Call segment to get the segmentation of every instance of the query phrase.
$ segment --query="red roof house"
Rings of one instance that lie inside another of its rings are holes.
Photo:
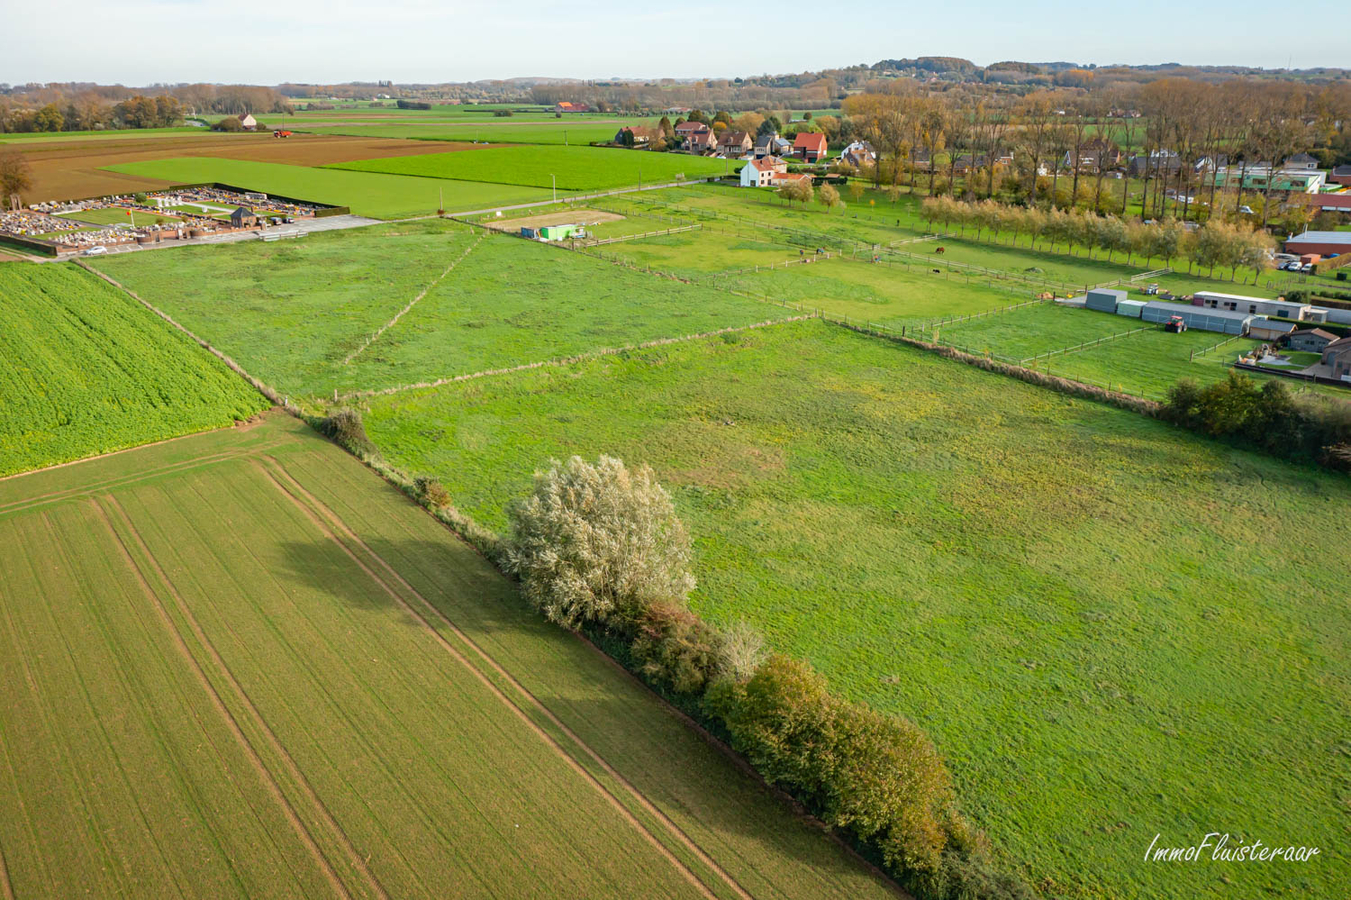
[[[828,151],[828,144],[824,134],[809,132],[799,132],[794,141],[793,148],[794,154],[805,161],[814,162],[824,159]]]

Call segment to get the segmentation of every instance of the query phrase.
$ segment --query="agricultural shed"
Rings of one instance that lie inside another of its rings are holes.
[[[1085,304],[1087,308],[1108,313],[1115,313],[1118,305],[1121,301],[1127,299],[1127,295],[1125,291],[1114,289],[1092,289],[1087,292]]]
[[[1145,303],[1141,317],[1143,321],[1162,324],[1167,322],[1174,316],[1180,316],[1189,328],[1238,335],[1246,334],[1250,324],[1255,317],[1251,314],[1155,301]]]
[[[1194,302],[1198,305],[1219,310],[1243,312],[1253,315],[1277,316],[1290,319],[1315,322],[1325,321],[1327,311],[1307,304],[1216,292],[1199,291],[1194,294]]]
[[[575,224],[561,224],[559,225],[550,225],[541,227],[538,231],[539,238],[549,241],[561,241],[573,236],[582,230],[582,226]]]
[[[1286,336],[1295,330],[1294,322],[1288,322],[1259,317],[1250,324],[1249,337],[1260,340],[1278,340]]]
[[[1129,299],[1122,299],[1116,305],[1115,314],[1135,318],[1141,318],[1142,312],[1146,304],[1144,301]]]

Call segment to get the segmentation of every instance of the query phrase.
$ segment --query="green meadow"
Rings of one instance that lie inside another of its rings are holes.
[[[597,190],[675,181],[723,173],[723,161],[681,155],[635,151],[615,148],[531,146],[527,147],[507,147],[393,158],[383,158],[335,164],[328,167],[338,169],[550,188],[554,186],[574,190]]]
[[[349,206],[354,214],[384,219],[434,215],[442,202],[447,211],[465,211],[548,199],[547,191],[521,186],[416,178],[397,175],[204,157],[193,157],[127,163],[108,167],[114,171],[186,184],[213,182],[332,205]]]
[[[459,508],[492,528],[504,527],[504,509],[550,457],[612,455],[655,466],[696,539],[697,609],[716,621],[750,618],[779,649],[809,658],[845,694],[916,720],[933,736],[958,778],[964,804],[1004,856],[1051,896],[1070,898],[1234,897],[1294,890],[1302,896],[1334,896],[1348,867],[1344,810],[1351,760],[1336,724],[1351,713],[1344,573],[1326,549],[1351,543],[1351,524],[1331,512],[1351,504],[1351,484],[1325,473],[1234,450],[1120,409],[1077,400],[815,320],[375,399],[366,411],[367,428],[385,456],[405,469],[441,478]],[[1146,865],[1140,860],[1156,834],[1171,844],[1190,844],[1208,830],[1324,848],[1318,864],[1290,868]]]

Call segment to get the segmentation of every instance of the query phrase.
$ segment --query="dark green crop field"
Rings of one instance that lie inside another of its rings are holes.
[[[250,417],[269,405],[263,397],[213,357],[124,294],[91,274],[68,264],[11,264],[0,267],[0,426],[0,476],[225,425]]]

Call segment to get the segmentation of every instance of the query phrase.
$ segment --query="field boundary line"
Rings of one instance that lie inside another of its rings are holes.
[[[1017,361],[1019,365],[1025,366],[1029,363],[1034,363],[1039,360],[1080,352],[1136,334],[1154,329],[1148,326],[1142,326],[1125,332],[1108,335],[1076,345],[1072,345],[1034,355]]]
[[[122,552],[125,560],[151,600],[179,650],[193,670],[229,729],[244,749],[276,800],[280,803],[283,813],[320,864],[324,875],[339,896],[352,899],[352,894],[318,844],[291,802],[223,700],[147,578],[101,503],[90,498]],[[106,500],[135,541],[138,548],[188,624],[196,639],[206,651],[224,679],[237,696],[294,780],[303,790],[319,815],[339,838],[356,870],[364,875],[378,896],[388,900],[388,895],[369,869],[349,839],[233,675],[152,553],[127,513],[115,496],[105,493]]]
[[[704,339],[734,333],[784,324],[817,317],[813,314],[771,320],[680,336],[654,339],[647,341],[589,351],[578,355],[520,364],[515,366],[484,370],[428,381],[379,389],[351,392],[340,395],[340,399],[356,399],[394,394],[412,390],[429,389],[455,383],[540,368],[560,367],[632,351]]]
[[[583,776],[608,797],[625,818],[650,839],[666,858],[709,898],[717,898],[710,888],[636,817],[593,773],[588,770],[496,683],[452,644],[429,619],[360,559],[333,529],[339,529],[434,617],[480,658],[534,709],[588,756],[612,779],[631,795],[641,808],[711,871],[721,878],[743,900],[753,900],[752,896],[727,872],[606,760],[577,735],[499,663],[483,650],[448,617],[415,588],[387,561],[367,545],[338,514],[307,490],[274,457],[266,457],[270,465],[259,460],[254,461],[282,492],[404,609],[424,626],[441,646],[468,669]]]
[[[246,457],[258,452],[281,446],[283,442],[270,442],[254,448],[240,448],[139,472],[135,474],[107,479],[80,487],[67,489],[33,497],[29,497],[0,506],[0,517],[63,500],[106,491],[115,488],[137,483],[160,475],[189,470]],[[93,457],[79,462],[85,462],[101,457]],[[142,448],[129,448],[119,453]],[[60,465],[73,465],[73,462]]]
[[[15,900],[15,896],[6,863],[3,845],[0,845],[0,896],[7,900]]]
[[[387,330],[393,326],[448,275],[465,258],[485,239],[486,235],[482,234],[463,251],[461,255],[451,262],[447,268],[401,309],[395,315],[391,320],[383,325],[355,350],[343,360],[342,365],[346,366],[369,347]]]
[[[75,264],[117,288],[141,304],[225,363],[228,367],[246,380],[266,398],[276,405],[284,406],[288,405],[276,390],[251,374],[230,357],[179,323],[166,313],[147,301],[112,277],[90,266],[82,260],[76,258]]]

